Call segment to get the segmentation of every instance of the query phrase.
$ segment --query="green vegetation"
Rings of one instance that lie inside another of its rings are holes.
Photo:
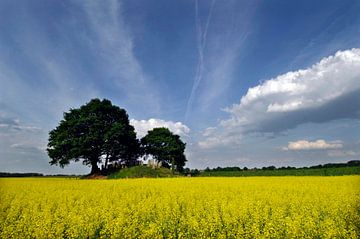
[[[139,142],[136,137],[134,127],[129,124],[128,116],[125,110],[114,105],[108,100],[93,99],[88,103],[76,109],[70,109],[70,111],[64,113],[64,118],[56,128],[49,133],[49,139],[47,151],[51,159],[50,164],[63,167],[73,161],[78,161],[82,160],[83,164],[91,166],[91,174],[101,173],[98,164],[104,162],[103,168],[107,169],[108,163],[110,162],[128,166],[135,165],[139,154]]]
[[[49,140],[47,149],[48,155],[51,159],[50,164],[62,167],[68,165],[72,161],[82,161],[84,165],[91,166],[91,175],[107,175],[121,169],[139,165],[142,157],[151,156],[160,162],[165,167],[175,169],[179,172],[183,170],[186,160],[184,153],[186,144],[181,141],[179,136],[171,132],[166,128],[155,128],[149,131],[147,135],[141,139],[141,145],[139,139],[137,139],[135,129],[130,123],[126,110],[112,104],[110,100],[104,99],[94,99],[79,108],[74,108],[69,111],[64,113],[64,119],[60,121],[59,125],[49,133]]]
[[[147,155],[152,155],[154,159],[161,163],[163,167],[175,169],[179,172],[183,172],[186,160],[184,153],[186,144],[180,140],[180,136],[172,133],[169,129],[163,127],[161,128],[155,128],[149,131],[147,135],[141,139],[141,145],[146,156]]]
[[[277,168],[273,166],[268,167],[264,167],[260,169],[255,168],[249,169],[245,167],[241,169],[238,167],[227,167],[223,168],[219,167],[211,169],[207,168],[203,170],[185,168],[181,173],[175,170],[171,170],[160,166],[162,164],[143,166],[137,166],[119,169],[108,176],[108,178],[140,178],[144,177],[148,178],[167,177],[171,177],[190,176],[194,177],[198,176],[203,177],[236,177],[259,176],[330,176],[353,175],[360,175],[360,161],[355,160],[344,163],[334,163],[301,168],[289,167],[285,167]],[[12,173],[0,172],[0,178],[3,177],[77,177],[89,179],[96,178],[106,178],[106,176],[96,175],[82,175],[84,176],[76,175],[46,175],[35,173]]]
[[[12,173],[4,172],[0,172],[0,177],[42,177],[45,175],[38,173]]]
[[[360,166],[354,166],[352,167],[344,167],[322,168],[311,168],[289,169],[252,169],[248,170],[228,171],[221,171],[223,170],[215,171],[211,170],[201,172],[199,176],[226,177],[230,177],[253,176],[329,176],[352,175],[360,175]]]
[[[161,167],[162,168],[153,168],[146,166],[133,166],[135,167],[126,168],[122,169],[119,171],[108,176],[109,179],[126,178],[155,178],[160,177],[158,178],[171,177],[176,177],[180,176],[178,173],[171,170],[170,169]]]
[[[64,119],[60,121],[59,125],[49,133],[49,140],[47,150],[48,154],[51,159],[50,164],[64,167],[72,161],[82,161],[83,164],[91,167],[91,174],[84,177],[89,178],[96,178],[108,175],[112,178],[164,177],[170,177],[182,175],[191,176],[230,176],[234,177],[243,176],[311,176],[315,175],[324,176],[360,174],[360,160],[354,160],[344,163],[332,163],[301,168],[289,167],[276,168],[275,166],[264,167],[260,169],[255,168],[251,169],[235,167],[218,168],[203,170],[184,168],[186,162],[185,151],[186,143],[182,142],[179,135],[174,134],[168,129],[163,127],[151,129],[143,138],[138,139],[134,128],[130,123],[126,110],[112,104],[108,99],[94,99],[79,108],[72,109],[64,113]],[[164,168],[139,166],[142,159],[153,158],[157,164]],[[40,174],[0,173],[0,177],[44,176]]]

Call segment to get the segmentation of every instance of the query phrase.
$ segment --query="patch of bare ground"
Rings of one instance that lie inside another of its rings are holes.
[[[88,175],[83,178],[85,179],[107,179],[107,176],[95,174],[91,174],[93,175]]]

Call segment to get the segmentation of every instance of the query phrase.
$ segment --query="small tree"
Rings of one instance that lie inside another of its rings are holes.
[[[175,169],[180,172],[182,172],[185,165],[186,159],[184,152],[186,144],[180,140],[180,136],[176,135],[171,132],[166,128],[155,128],[147,132],[149,133],[141,139],[141,145],[144,155],[151,155],[158,161],[162,163],[162,166],[170,168]]]
[[[125,110],[115,106],[108,100],[93,99],[88,103],[76,109],[72,109],[68,112],[64,113],[64,118],[56,128],[49,133],[49,139],[47,151],[49,156],[52,160],[50,162],[51,165],[59,165],[63,167],[73,161],[83,160],[83,164],[91,166],[91,174],[100,172],[98,165],[104,158],[106,170],[109,161],[118,161],[127,165],[133,165],[139,155],[139,142],[136,138],[134,127],[129,124],[128,116]]]

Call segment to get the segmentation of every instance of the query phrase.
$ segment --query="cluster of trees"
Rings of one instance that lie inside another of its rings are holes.
[[[308,168],[331,168],[348,167],[353,167],[360,166],[360,160],[352,160],[350,161],[349,161],[345,163],[331,163],[320,165],[312,166]]]
[[[164,166],[182,172],[185,165],[186,159],[184,153],[186,144],[182,142],[179,136],[173,133],[166,128],[155,128],[149,131],[148,134],[141,139],[137,139],[134,127],[130,124],[128,115],[124,109],[114,105],[107,99],[94,99],[79,108],[72,109],[68,112],[64,112],[64,117],[56,128],[49,133],[49,140],[47,150],[48,154],[51,159],[50,164],[63,167],[72,161],[76,162],[82,160],[83,164],[91,166],[91,174],[105,173],[125,167],[130,167],[140,164],[142,158],[152,157]]]
[[[195,169],[185,168],[183,172],[184,175],[191,176],[197,176],[201,174],[201,171],[197,169]]]

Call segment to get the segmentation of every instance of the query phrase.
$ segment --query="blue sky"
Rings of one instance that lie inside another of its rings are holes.
[[[305,166],[331,162],[342,162],[359,158],[360,152],[360,2],[355,0],[327,1],[163,1],[4,1],[0,1],[0,171],[58,173],[87,173],[90,169],[80,164],[73,164],[64,169],[49,165],[45,150],[49,131],[55,127],[61,119],[63,112],[86,103],[92,98],[108,98],[115,104],[126,109],[140,137],[153,127],[166,126],[180,135],[187,144],[188,167],[199,168],[222,166],[259,167],[272,165],[279,166]]]

